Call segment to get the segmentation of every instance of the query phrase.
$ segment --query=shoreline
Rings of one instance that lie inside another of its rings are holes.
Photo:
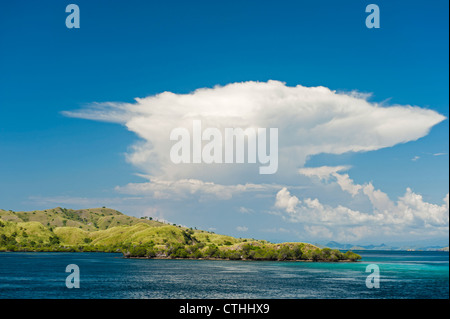
[[[126,256],[121,252],[90,251],[85,252],[81,251],[73,252],[75,251],[34,251],[30,250],[28,251],[0,251],[0,253],[102,253],[121,254],[122,256],[115,258],[130,259],[155,260],[195,260],[218,261],[239,261],[262,262],[312,262],[310,263],[318,262],[337,263],[341,262],[352,263],[358,262],[361,260],[352,260],[348,259],[331,261],[332,260],[319,260],[315,261],[313,260],[309,260],[291,259],[283,260],[245,259],[236,259],[224,258],[206,257],[199,258],[187,257],[183,258],[179,257],[164,257],[160,256],[156,257],[136,257]]]
[[[316,260],[318,261],[310,260],[299,260],[301,259],[281,260],[247,259],[240,259],[220,258],[216,258],[212,257],[206,258],[194,258],[188,257],[184,258],[178,257],[135,257],[124,256],[121,258],[128,259],[139,259],[154,260],[152,259],[159,260],[192,260],[225,261],[239,261],[262,262],[322,262],[333,263],[346,262],[351,263],[358,262],[361,260],[351,260],[349,259],[332,261],[330,260]]]

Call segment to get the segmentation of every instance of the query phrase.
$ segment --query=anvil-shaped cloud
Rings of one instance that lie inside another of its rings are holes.
[[[433,126],[446,118],[433,110],[407,105],[394,105],[389,107],[367,101],[370,95],[352,92],[348,93],[339,93],[324,87],[306,87],[299,85],[292,88],[281,82],[272,80],[267,82],[256,82],[252,81],[198,89],[189,94],[178,94],[166,92],[144,98],[136,98],[134,103],[107,102],[90,104],[85,109],[63,112],[68,116],[123,124],[140,138],[127,156],[128,161],[137,167],[144,173],[161,181],[194,180],[228,184],[244,184],[250,182],[261,182],[263,177],[257,175],[259,164],[173,164],[169,157],[170,149],[174,142],[169,140],[170,133],[174,128],[183,127],[192,132],[192,120],[201,120],[203,128],[213,127],[223,131],[224,128],[278,128],[279,136],[279,169],[276,176],[265,176],[265,181],[282,183],[284,179],[294,175],[303,166],[310,156],[321,153],[338,154],[349,152],[360,152],[376,150],[398,144],[416,140],[426,135]]]

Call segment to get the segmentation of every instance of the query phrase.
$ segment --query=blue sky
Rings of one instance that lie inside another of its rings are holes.
[[[286,185],[289,195],[276,189],[263,194],[236,194],[225,200],[188,197],[183,200],[166,200],[157,198],[154,193],[132,193],[125,185],[148,183],[140,174],[150,174],[127,158],[139,139],[134,131],[111,121],[91,121],[63,112],[88,109],[96,102],[112,102],[135,103],[134,98],[144,98],[166,91],[185,95],[198,89],[249,81],[281,81],[287,86],[324,87],[341,92],[371,93],[368,101],[386,106],[410,104],[448,117],[448,1],[377,1],[381,15],[381,29],[368,29],[365,25],[367,1],[228,1],[223,3],[208,1],[42,1],[24,4],[3,0],[0,4],[0,173],[0,209],[33,210],[59,206],[77,208],[105,205],[135,216],[150,214],[169,221],[236,236],[262,238],[275,241],[305,241],[326,242],[330,233],[336,239],[358,242],[409,241],[413,238],[448,244],[448,205],[446,223],[438,225],[439,230],[428,232],[416,230],[419,224],[402,227],[400,236],[343,236],[355,226],[320,228],[320,220],[300,221],[283,211],[285,206],[275,206],[277,193],[301,201],[294,210],[299,214],[306,198],[316,199],[332,208],[342,205],[357,211],[371,211],[364,199],[340,194],[336,183],[311,180],[300,176],[298,184],[292,179],[277,179],[276,183]],[[303,167],[344,166],[349,168],[334,174],[349,175],[355,185],[371,185],[397,203],[408,188],[424,202],[425,211],[443,205],[443,198],[448,194],[448,118],[432,127],[429,133],[419,139],[367,152],[314,155],[307,160]],[[81,29],[67,29],[65,6],[75,2],[80,8]],[[227,180],[227,185],[254,182],[249,176],[249,180]],[[296,186],[308,187],[311,192],[304,192]],[[207,181],[221,183],[213,176]],[[269,185],[276,180],[265,180]]]

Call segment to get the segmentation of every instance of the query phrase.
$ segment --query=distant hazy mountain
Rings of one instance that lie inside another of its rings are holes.
[[[320,247],[328,247],[333,249],[346,250],[410,250],[433,251],[448,251],[448,245],[447,247],[432,245],[434,246],[407,245],[401,246],[398,247],[386,245],[386,244],[375,245],[371,244],[367,245],[358,245],[346,243],[340,243],[335,241],[331,241],[324,245],[320,245]]]

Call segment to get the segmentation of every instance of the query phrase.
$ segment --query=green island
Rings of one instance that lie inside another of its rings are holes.
[[[226,260],[319,261],[334,262],[343,261],[354,262],[360,260],[361,256],[351,251],[343,252],[336,249],[323,248],[307,243],[290,242],[284,243],[271,243],[265,240],[233,237],[157,221],[150,217],[136,218],[106,207],[75,210],[58,207],[53,209],[19,212],[0,209],[0,251],[59,252],[115,252],[122,253],[125,258],[219,259]]]

